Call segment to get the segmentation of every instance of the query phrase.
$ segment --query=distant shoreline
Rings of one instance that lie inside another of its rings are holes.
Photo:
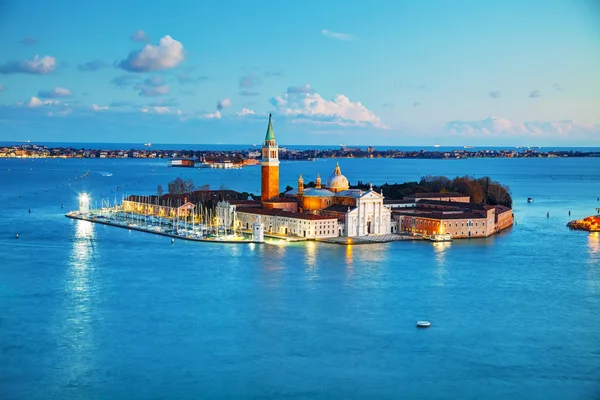
[[[316,159],[329,158],[386,158],[409,159],[460,159],[483,158],[575,158],[600,157],[600,149],[587,151],[579,150],[547,150],[543,151],[539,148],[489,149],[476,149],[469,147],[461,149],[412,150],[399,148],[391,149],[377,149],[371,146],[363,147],[350,147],[342,146],[338,149],[304,149],[280,148],[279,158],[283,161],[288,160],[312,161]],[[0,147],[0,158],[117,158],[170,159],[175,158],[223,160],[228,160],[240,162],[247,159],[260,159],[260,147],[255,146],[245,150],[235,149],[205,149],[201,150],[185,149],[157,149],[150,146],[138,149],[132,148],[128,149],[84,148],[68,146],[60,146],[54,147],[29,143],[24,143],[16,145]]]

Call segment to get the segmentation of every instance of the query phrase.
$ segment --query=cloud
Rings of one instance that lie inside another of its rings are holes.
[[[535,90],[531,92],[529,96],[531,98],[537,98],[541,96],[539,95],[541,95],[539,90]]]
[[[23,106],[29,108],[35,108],[45,106],[52,107],[67,106],[67,104],[62,102],[58,100],[42,100],[37,97],[33,96],[28,101],[24,102],[19,102],[18,101],[17,106]]]
[[[120,87],[125,87],[130,86],[134,84],[139,81],[139,78],[135,76],[129,75],[124,75],[113,78],[110,82]]]
[[[0,84],[0,92],[4,91],[5,89],[6,91],[6,87],[4,85]]]
[[[83,72],[94,71],[108,66],[101,60],[95,60],[82,64],[78,65],[77,69],[81,72]]]
[[[170,114],[174,112],[168,107],[166,106],[156,106],[148,107],[144,106],[139,110],[143,113],[165,114]]]
[[[600,124],[594,124],[582,122],[576,122],[571,120],[553,121],[514,122],[506,119],[492,116],[482,120],[476,121],[453,121],[446,124],[446,132],[450,134],[473,137],[522,136],[547,137],[584,137],[591,134],[600,133]]]
[[[495,99],[499,98],[501,93],[499,92],[501,91],[493,91],[489,93],[489,96],[494,99]]]
[[[214,112],[216,113],[210,113],[204,114],[201,116],[202,118],[211,119],[220,119],[221,117],[220,111],[218,110]]]
[[[284,71],[280,70],[278,71],[266,71],[265,73],[265,77],[283,77],[284,75]]]
[[[143,84],[139,84],[133,87],[137,90],[140,90],[139,95],[145,97],[150,97],[161,96],[169,93],[169,86],[165,82],[163,78],[159,76],[153,76],[146,79]]]
[[[69,97],[71,96],[71,92],[67,89],[65,88],[57,87],[51,90],[41,91],[38,92],[38,97],[45,98],[58,98]]]
[[[29,74],[48,74],[54,71],[56,67],[56,58],[49,56],[39,57],[37,54],[32,60],[14,61],[7,61],[4,65],[0,65],[0,74],[24,73]]]
[[[239,116],[245,116],[254,115],[256,114],[255,111],[251,110],[247,108],[243,108],[241,111],[236,113]]]
[[[314,93],[314,91],[308,83],[304,84],[306,85],[300,86],[296,86],[288,87],[287,92],[288,94],[305,93]]]
[[[184,49],[182,44],[168,35],[159,40],[157,47],[149,44],[139,51],[134,51],[130,53],[127,59],[121,61],[117,66],[131,72],[146,72],[169,69],[176,67],[184,60]]]
[[[552,85],[553,88],[559,91],[561,91],[565,88],[563,86],[557,83],[556,83]]]
[[[253,96],[259,94],[255,89],[258,85],[262,84],[262,80],[254,73],[249,74],[241,77],[238,85],[240,89],[240,95],[247,96]]]
[[[199,83],[208,79],[208,77],[206,76],[201,76],[193,78],[188,75],[184,73],[180,73],[177,75],[177,79],[179,83],[179,84],[183,85],[190,84],[195,84]]]
[[[414,106],[412,107],[416,107],[420,105],[422,103],[418,102],[414,102],[412,105]]]
[[[333,32],[324,29],[321,32],[323,36],[328,38],[346,41],[350,41],[355,40],[355,36],[354,35],[341,33]]]
[[[38,43],[37,39],[32,37],[26,37],[19,41],[19,43],[20,43],[27,46],[34,45]]]
[[[229,98],[225,98],[217,103],[217,110],[219,111],[223,110],[223,109],[231,106],[231,101]]]
[[[270,99],[271,104],[275,107],[275,112],[281,115],[299,119],[302,119],[317,123],[332,124],[344,126],[363,126],[367,125],[382,128],[387,128],[381,121],[379,117],[359,102],[353,102],[347,97],[341,94],[336,94],[331,101],[325,100],[317,93],[286,93],[282,96],[278,96]]]
[[[102,111],[107,110],[110,108],[107,106],[99,106],[95,104],[91,104],[93,105],[90,108],[91,110],[96,112],[97,111]]]
[[[395,107],[395,105],[390,103],[385,103],[380,106],[383,108],[391,108]]]
[[[130,37],[130,39],[137,42],[142,42],[147,43],[150,41],[149,38],[143,30],[136,30]]]

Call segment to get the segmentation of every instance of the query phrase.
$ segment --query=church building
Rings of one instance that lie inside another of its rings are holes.
[[[299,176],[297,189],[285,193],[286,198],[279,198],[279,162],[278,149],[272,124],[270,114],[267,131],[262,149],[261,194],[262,208],[247,208],[239,207],[235,210],[237,219],[242,228],[250,227],[260,216],[265,226],[265,234],[291,235],[314,238],[339,236],[354,237],[392,233],[391,210],[384,206],[384,196],[371,188],[365,191],[360,189],[350,189],[349,181],[342,173],[338,162],[333,172],[323,186],[320,175],[316,176],[315,187],[304,187],[303,175]]]

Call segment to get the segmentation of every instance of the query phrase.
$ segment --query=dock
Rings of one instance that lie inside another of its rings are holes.
[[[82,216],[76,213],[71,212],[64,215],[67,217],[78,220],[86,221],[99,224],[132,230],[164,236],[176,239],[198,242],[218,243],[237,244],[260,243],[249,239],[241,238],[237,239],[217,238],[201,238],[185,235],[169,233],[161,230],[157,230],[147,229],[139,226],[125,225],[116,223],[109,220]]]

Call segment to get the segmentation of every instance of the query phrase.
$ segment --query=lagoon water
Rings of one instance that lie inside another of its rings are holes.
[[[195,183],[255,192],[261,187],[259,167],[236,170],[169,169],[162,160],[0,160],[2,218],[0,222],[0,399],[233,399],[429,398],[434,399],[592,399],[600,397],[600,235],[570,231],[565,226],[568,220],[595,214],[600,194],[600,158],[568,159],[510,159],[442,160],[339,159],[342,171],[351,181],[402,182],[428,174],[489,176],[511,186],[517,226],[495,237],[432,245],[427,242],[401,242],[364,246],[344,246],[310,243],[282,245],[227,245],[176,241],[173,245],[168,238],[64,218],[64,213],[77,207],[77,194],[85,190],[99,203],[102,198],[114,201],[116,187],[129,194],[150,194],[176,176],[191,177]],[[335,159],[312,162],[289,162],[281,164],[281,186],[294,185],[300,171],[310,181],[319,171],[324,178],[333,171]],[[417,319],[430,319],[433,327],[423,330],[414,327]]]

